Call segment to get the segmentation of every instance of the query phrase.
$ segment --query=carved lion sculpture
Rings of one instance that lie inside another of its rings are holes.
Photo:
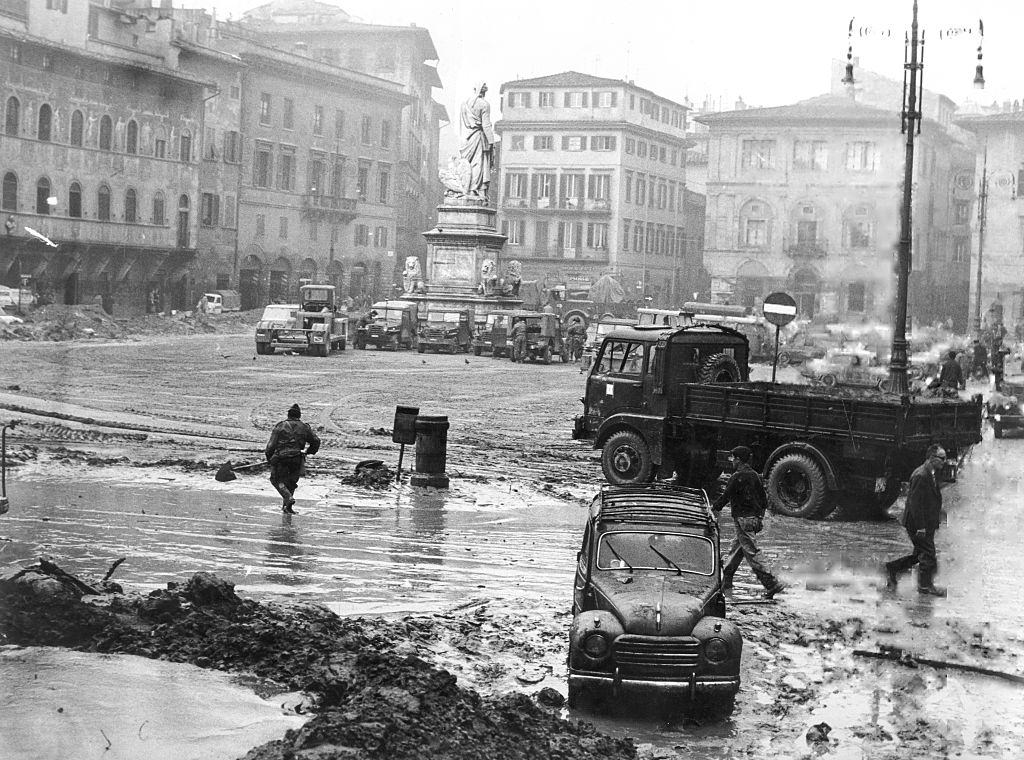
[[[418,256],[407,256],[402,276],[403,276],[404,293],[413,293],[422,285],[421,280],[421,266]]]
[[[517,296],[522,278],[522,263],[517,260],[510,260],[506,266],[506,276],[502,282],[502,292],[504,295]]]
[[[493,293],[498,284],[497,267],[495,261],[488,259],[484,259],[481,266],[481,282],[480,289],[483,294]]]

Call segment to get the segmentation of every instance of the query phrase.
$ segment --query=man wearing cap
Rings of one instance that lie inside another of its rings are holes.
[[[305,456],[316,454],[319,449],[321,442],[310,426],[301,420],[301,410],[297,404],[293,404],[287,413],[287,419],[277,424],[273,430],[265,451],[267,460],[271,465],[270,482],[283,498],[282,511],[293,515],[294,495],[299,479],[304,473]]]
[[[733,576],[744,558],[760,583],[765,587],[765,598],[772,598],[786,587],[768,568],[761,560],[753,536],[763,529],[763,518],[767,508],[767,495],[759,474],[751,468],[752,450],[745,446],[738,446],[729,452],[736,468],[725,489],[712,506],[714,513],[719,513],[727,503],[731,504],[731,511],[735,526],[735,537],[723,566],[723,585],[731,587]]]
[[[899,577],[916,565],[918,566],[918,593],[942,597],[947,596],[944,588],[934,586],[933,581],[937,568],[937,558],[934,536],[941,522],[942,500],[939,481],[939,473],[945,461],[946,453],[940,445],[934,444],[927,449],[925,462],[913,471],[910,478],[905,509],[902,521],[913,546],[913,553],[885,563],[886,589],[895,592]]]

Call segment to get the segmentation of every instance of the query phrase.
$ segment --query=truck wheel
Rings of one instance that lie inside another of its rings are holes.
[[[544,348],[541,357],[543,364],[548,365],[551,363],[552,355],[550,344],[544,346]]]
[[[421,343],[417,344],[417,349],[418,353],[425,353],[425,345]]]
[[[560,355],[562,363],[568,363],[570,358],[569,351],[567,347],[563,345]]]
[[[819,380],[821,384],[827,388],[832,388],[836,386],[838,382],[837,377],[831,373],[827,373],[822,375]]]
[[[259,355],[266,355],[268,352],[268,345],[264,343],[256,343],[256,353]]]
[[[742,380],[739,366],[733,358],[725,354],[719,353],[708,357],[701,366],[698,373],[698,381],[704,384],[738,382]]]
[[[482,347],[480,346],[474,346],[473,351],[474,355],[478,357],[481,356],[482,351]],[[493,356],[493,351],[492,354]]]
[[[772,466],[768,476],[767,490],[772,511],[788,516],[815,519],[826,515],[828,491],[825,476],[819,464],[809,456],[797,453],[792,453],[781,457]]]
[[[789,353],[785,351],[781,351],[778,356],[778,362],[780,365],[787,366],[791,363],[791,357]]]
[[[607,481],[614,485],[625,485],[649,482],[653,475],[653,464],[649,448],[641,436],[631,431],[621,431],[613,434],[606,442],[602,450],[602,469]]]
[[[994,421],[993,426],[994,437],[997,439],[1001,439],[1003,436],[1003,429],[1001,423],[995,423]]]
[[[347,340],[343,339],[339,342],[339,350],[341,351],[345,351],[346,349],[346,341]]]

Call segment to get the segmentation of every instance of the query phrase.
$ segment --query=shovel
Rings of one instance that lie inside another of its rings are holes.
[[[233,465],[229,459],[218,469],[215,475],[215,479],[219,482],[229,482],[236,479],[235,471],[254,468],[266,465],[267,461],[259,461],[241,465]]]

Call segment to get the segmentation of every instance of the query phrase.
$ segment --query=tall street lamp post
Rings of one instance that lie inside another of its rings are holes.
[[[973,322],[973,326],[976,336],[980,337],[981,329],[982,263],[987,211],[987,143],[983,155],[983,168],[980,186],[978,214],[979,230],[977,276]]]
[[[908,362],[906,328],[908,305],[909,276],[912,259],[912,215],[914,146],[915,136],[920,133],[922,116],[924,31],[918,28],[918,0],[913,0],[912,21],[909,37],[905,35],[905,47],[903,99],[901,114],[901,130],[906,136],[904,176],[898,252],[896,301],[890,363],[890,390],[902,396],[909,395],[907,372]],[[852,46],[853,20],[851,20],[849,30],[850,44],[848,48],[846,69],[843,83],[851,87],[854,83]],[[979,47],[974,85],[980,89],[984,86],[981,43]],[[953,36],[974,31],[967,28],[942,30],[939,36]],[[983,26],[979,20],[979,35],[983,35]]]

